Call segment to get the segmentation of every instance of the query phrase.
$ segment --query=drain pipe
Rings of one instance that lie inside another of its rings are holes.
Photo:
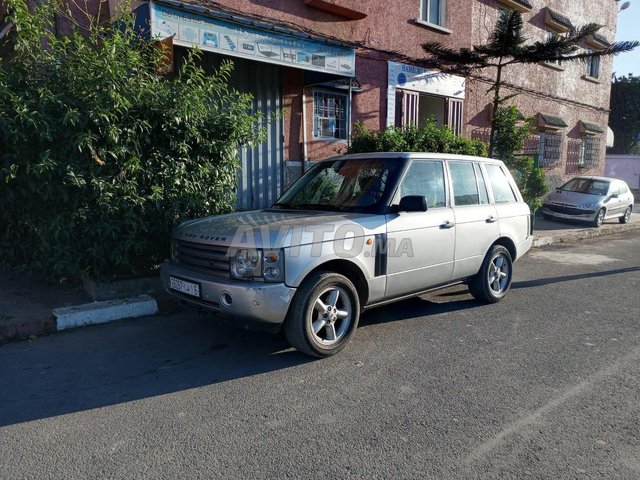
[[[308,160],[307,140],[306,103],[305,87],[303,84],[302,89],[302,123],[303,141],[302,139],[303,147],[303,156],[301,168],[301,173],[304,174],[306,165]]]

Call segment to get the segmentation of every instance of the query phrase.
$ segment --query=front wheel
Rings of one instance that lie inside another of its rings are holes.
[[[601,208],[598,212],[593,222],[593,226],[597,228],[601,226],[603,224],[605,216],[605,209]]]
[[[504,247],[500,245],[493,245],[487,254],[479,271],[469,284],[469,289],[473,297],[481,301],[488,303],[495,303],[501,300],[506,294],[510,288],[512,280],[512,259],[508,250]]]
[[[352,282],[347,278],[337,273],[320,271],[307,278],[298,290],[295,296],[284,325],[284,331],[287,339],[297,350],[308,355],[318,357],[326,357],[336,354],[348,344],[357,327],[359,319],[360,307],[358,294]]]
[[[629,222],[631,216],[632,208],[630,205],[625,211],[624,215],[623,216],[619,218],[619,222],[623,224],[625,224]]]

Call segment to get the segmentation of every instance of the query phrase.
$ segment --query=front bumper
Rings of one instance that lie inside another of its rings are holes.
[[[161,280],[164,288],[168,293],[177,297],[194,306],[198,306],[210,311],[214,312],[240,320],[242,324],[261,324],[266,330],[276,330],[284,321],[296,289],[287,286],[283,283],[270,283],[242,281],[211,276],[183,268],[170,262],[166,262],[161,265]],[[170,288],[170,275],[183,280],[200,284],[200,297],[198,298],[179,292]],[[223,300],[231,298],[231,303]]]
[[[543,204],[542,213],[549,216],[560,219],[583,221],[589,222],[594,221],[598,210],[593,210],[579,209],[574,207],[554,205],[555,204]]]

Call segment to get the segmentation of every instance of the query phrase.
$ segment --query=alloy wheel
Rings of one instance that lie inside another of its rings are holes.
[[[342,339],[348,331],[352,320],[353,309],[349,296],[345,290],[338,286],[331,286],[323,291],[316,297],[311,314],[311,329],[316,340],[323,345],[330,345],[334,344]]]
[[[488,282],[490,290],[496,295],[500,295],[508,287],[509,279],[509,264],[503,254],[498,254],[492,261],[488,270]]]

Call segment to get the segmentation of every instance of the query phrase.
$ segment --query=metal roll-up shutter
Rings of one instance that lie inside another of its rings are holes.
[[[234,67],[230,82],[232,87],[242,92],[250,93],[254,99],[254,112],[263,112],[263,124],[267,129],[266,141],[244,149],[239,153],[241,169],[238,176],[236,210],[246,210],[266,208],[272,205],[282,192],[284,174],[283,143],[283,118],[274,118],[274,114],[282,110],[282,92],[281,67],[269,64],[237,58],[224,57],[216,54],[204,52],[203,65],[208,74],[218,67],[224,59],[233,61]],[[187,50],[181,48],[183,56]]]

